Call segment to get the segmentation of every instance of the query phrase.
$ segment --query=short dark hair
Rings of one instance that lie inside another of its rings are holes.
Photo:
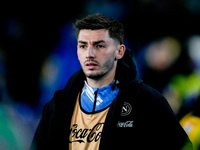
[[[100,29],[107,29],[109,32],[110,37],[113,38],[117,39],[120,43],[121,44],[123,43],[124,33],[124,29],[122,24],[118,21],[111,17],[108,17],[104,15],[98,13],[96,14],[88,15],[88,16],[80,20],[77,20],[74,25],[74,26],[76,30],[76,37],[77,39],[80,32],[80,30],[85,29],[97,30]]]

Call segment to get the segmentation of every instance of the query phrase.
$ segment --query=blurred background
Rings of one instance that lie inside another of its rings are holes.
[[[164,95],[168,101],[181,124],[188,134],[194,145],[195,150],[200,148],[200,106],[199,102],[200,86],[200,14],[200,1],[198,0],[126,0],[103,0],[99,1],[91,0],[84,0],[80,1],[70,1],[64,2],[52,1],[45,2],[27,1],[28,2],[12,1],[0,2],[0,107],[0,150],[24,150],[28,149],[41,116],[43,106],[52,98],[55,91],[63,88],[71,75],[80,68],[76,53],[76,40],[73,25],[76,19],[80,19],[89,14],[100,13],[114,17],[124,24],[125,32],[124,45],[133,52],[139,74],[143,81],[156,89]]]

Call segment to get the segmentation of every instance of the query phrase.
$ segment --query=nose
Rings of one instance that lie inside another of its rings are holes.
[[[95,58],[95,50],[93,46],[88,46],[87,55],[86,57],[89,58]]]

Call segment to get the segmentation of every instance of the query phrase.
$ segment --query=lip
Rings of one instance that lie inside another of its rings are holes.
[[[97,68],[98,66],[98,64],[94,62],[86,62],[85,64],[86,68],[90,69],[88,70],[93,70]]]

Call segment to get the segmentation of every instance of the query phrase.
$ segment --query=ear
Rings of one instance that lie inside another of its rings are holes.
[[[116,60],[121,59],[124,55],[126,49],[125,45],[121,44],[119,46],[118,44],[118,49],[116,53],[116,58],[115,56]]]

